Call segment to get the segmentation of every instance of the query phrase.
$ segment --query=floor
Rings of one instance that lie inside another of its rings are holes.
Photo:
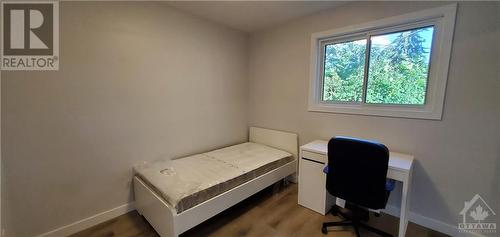
[[[278,184],[264,190],[233,207],[225,211],[181,235],[181,237],[190,237],[209,236],[213,237],[244,236],[256,236],[263,237],[268,236],[283,237],[298,236],[311,237],[316,236],[321,237],[326,236],[348,237],[355,236],[351,228],[347,227],[343,229],[330,230],[328,235],[323,235],[320,230],[323,221],[336,221],[340,219],[331,215],[323,216],[297,204],[297,184]],[[114,236],[127,237],[154,237],[159,236],[141,215],[134,211],[70,236],[72,237],[110,237]],[[370,216],[370,224],[394,235],[397,233],[398,219],[389,215],[382,214],[380,217]],[[409,223],[406,237],[445,237],[446,235],[433,231],[413,223]],[[361,235],[365,237],[378,236],[361,230]]]

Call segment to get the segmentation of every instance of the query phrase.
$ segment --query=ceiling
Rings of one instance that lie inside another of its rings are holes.
[[[343,2],[335,1],[174,1],[166,3],[171,6],[196,16],[246,32],[255,32],[279,25],[291,20],[305,16],[330,8],[338,6],[343,4]]]

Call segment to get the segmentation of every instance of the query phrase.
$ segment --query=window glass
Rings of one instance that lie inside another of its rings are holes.
[[[369,62],[366,99],[366,103],[385,104],[416,105],[424,105],[425,103],[432,42],[434,27],[429,27],[421,28],[374,36],[370,37],[370,49]]]
[[[323,101],[344,102],[361,102],[362,100],[364,74],[366,46],[366,39],[330,44],[326,44],[324,47],[323,82],[323,92],[322,97]]]

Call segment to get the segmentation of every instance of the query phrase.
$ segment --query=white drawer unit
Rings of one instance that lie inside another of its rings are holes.
[[[326,185],[326,175],[323,170],[327,163],[327,155],[306,151],[301,148],[299,161],[298,202],[301,205],[324,215],[327,213],[333,204],[335,199],[328,193],[325,187]]]

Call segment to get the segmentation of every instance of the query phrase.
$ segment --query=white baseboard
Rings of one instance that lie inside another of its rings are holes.
[[[414,223],[428,228],[434,230],[438,231],[451,236],[458,237],[458,236],[463,237],[486,237],[479,233],[460,233],[457,225],[450,224],[415,213],[410,211],[409,214],[409,221]],[[387,205],[383,212],[388,214],[399,218],[400,209],[397,207],[391,205]]]
[[[55,237],[68,236],[98,224],[135,210],[135,206],[133,202],[131,202],[101,213],[95,215],[56,229],[40,235],[37,237]],[[475,237],[486,237],[479,233],[460,233],[457,226],[437,220],[413,212],[409,212],[409,220],[417,224],[446,234],[452,236]],[[396,217],[399,217],[400,209],[391,205],[387,205],[383,212]]]
[[[43,234],[42,234],[37,237],[56,237],[67,236],[71,235],[88,228],[106,221],[127,213],[133,210],[135,210],[135,206],[133,202],[132,202],[117,207],[107,211],[102,212],[92,216],[53,230]]]

